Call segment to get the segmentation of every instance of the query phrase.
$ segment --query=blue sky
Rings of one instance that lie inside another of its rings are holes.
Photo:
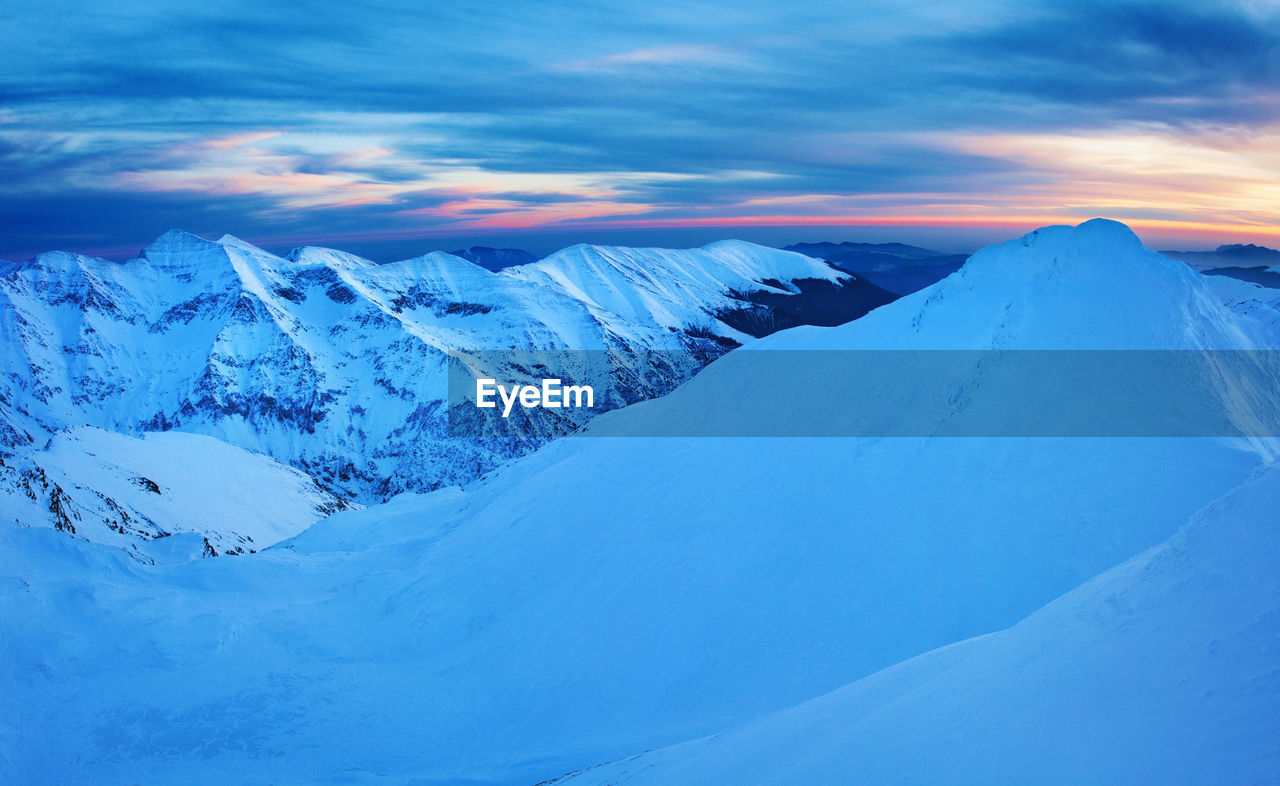
[[[1280,2],[1131,3],[1103,2],[586,2],[94,2],[0,3],[8,21],[0,29],[0,257],[19,259],[53,247],[125,257],[170,227],[217,237],[226,232],[272,247],[326,243],[386,259],[484,241],[546,251],[579,240],[685,246],[729,235],[775,243],[806,239],[907,240],[958,251],[1046,223],[1103,215],[1129,221],[1154,245],[1196,247],[1231,241],[1280,242]]]

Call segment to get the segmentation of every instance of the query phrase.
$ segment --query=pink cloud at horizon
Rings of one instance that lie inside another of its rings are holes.
[[[353,239],[418,238],[732,227],[875,227],[982,228],[1018,232],[1053,223],[1075,223],[1096,216],[1112,217],[1153,236],[1211,245],[1233,239],[1274,243],[1280,230],[1280,133],[1261,133],[1243,139],[1205,132],[1174,134],[1136,127],[1122,133],[904,134],[899,140],[928,150],[1003,160],[1008,171],[970,182],[886,191],[812,192],[788,190],[785,174],[731,170],[700,173],[589,171],[574,172],[500,171],[465,160],[423,157],[405,152],[394,139],[357,135],[303,134],[271,130],[176,142],[148,166],[114,173],[115,185],[138,192],[256,198],[259,220],[300,227],[287,236],[307,242],[326,242],[335,235],[300,228],[313,223],[367,221],[367,229],[342,233]],[[844,141],[850,146],[885,142],[878,134],[862,139],[855,134]],[[702,193],[716,193],[714,201],[699,201]],[[826,156],[836,143],[827,139]]]

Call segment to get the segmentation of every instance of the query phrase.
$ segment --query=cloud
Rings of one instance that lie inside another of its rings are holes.
[[[218,150],[245,146],[279,136],[283,132],[277,131],[252,131],[202,140],[199,144],[203,149]]]
[[[745,64],[743,59],[718,46],[705,44],[673,44],[643,48],[586,58],[575,59],[553,64],[551,71],[582,72],[616,71],[641,67],[703,66],[717,67],[738,66]]]
[[[1193,123],[1270,122],[1280,118],[1275,102],[1258,99],[1280,94],[1280,26],[1275,18],[1261,19],[1240,4],[1209,2],[1192,4],[1139,2],[1135,3],[1082,2],[1030,4],[1020,13],[984,29],[938,39],[937,46],[960,64],[955,73],[973,87],[1039,105],[1068,105],[1088,107],[1114,118],[1147,120],[1174,124]],[[997,55],[1005,67],[989,67]]]
[[[535,229],[624,222],[854,219],[955,217],[1116,213],[1165,220],[1249,225],[1276,219],[1274,146],[1280,121],[1280,16],[1272,4],[982,0],[965,4],[715,2],[547,2],[538,4],[279,3],[158,1],[144,10],[121,0],[83,5],[56,0],[20,7],[0,35],[10,66],[0,71],[1,200],[46,205],[49,195],[77,195],[69,209],[42,222],[47,246],[164,219],[187,229],[227,221],[214,231],[248,235],[265,225],[302,233],[338,226],[377,233]],[[11,207],[0,225],[3,241],[20,250],[40,241],[29,229],[30,211]]]

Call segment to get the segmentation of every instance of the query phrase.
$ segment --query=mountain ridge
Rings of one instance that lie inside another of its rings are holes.
[[[544,435],[503,442],[451,437],[447,432],[446,361],[457,350],[590,350],[636,354],[665,351],[674,361],[639,384],[615,379],[596,407],[602,410],[665,392],[731,347],[799,321],[854,318],[894,297],[815,259],[737,241],[684,251],[581,246],[533,263],[494,272],[441,251],[382,266],[340,251],[303,246],[282,258],[228,235],[215,242],[175,229],[165,233],[133,259],[120,262],[49,251],[0,277],[0,330],[7,339],[0,361],[0,445],[10,456],[69,428],[90,425],[135,436],[152,430],[202,433],[302,470],[343,499],[371,502],[405,491],[466,482],[540,443]],[[817,283],[846,308],[808,313],[796,306]],[[572,429],[591,413],[567,413],[559,428]],[[11,460],[8,474],[36,471]],[[10,488],[31,487],[10,476]]]

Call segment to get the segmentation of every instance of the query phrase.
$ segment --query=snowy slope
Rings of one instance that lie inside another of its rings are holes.
[[[1240,484],[1271,454],[1267,447],[1200,439],[665,439],[600,437],[557,441],[474,484],[334,515],[253,558],[150,568],[124,564],[106,549],[64,542],[37,528],[0,530],[0,575],[9,577],[0,615],[11,626],[0,672],[11,676],[2,755],[14,780],[36,773],[103,781],[529,783],[740,726],[858,681],[914,656],[1013,625],[1079,584],[1171,537],[1195,511]],[[842,328],[792,330],[753,345],[778,349],[906,346],[1174,348],[1251,345],[1261,326],[1221,306],[1198,274],[1143,249],[1123,226],[1095,221],[1077,228],[1053,228],[973,257],[973,268]],[[756,385],[730,353],[669,397],[604,415],[594,423],[628,434],[629,421],[677,417],[671,410],[709,410]],[[858,410],[838,386],[825,388],[829,411]],[[1235,674],[1267,674],[1266,653],[1243,661]],[[56,732],[58,749],[40,744]]]
[[[834,283],[846,277],[837,270],[801,254],[772,250],[739,241],[721,241],[697,250],[675,251],[578,245],[554,254],[539,262],[505,271],[513,279],[545,283],[582,301],[602,322],[612,320],[676,328],[703,321],[707,312],[717,313],[741,307],[741,294],[761,289],[762,277],[773,280],[763,288],[798,294],[796,281],[813,280]],[[762,276],[761,256],[769,258],[769,273]]]
[[[1280,346],[1280,290],[1226,276],[1208,276],[1207,280],[1210,289],[1226,307],[1250,320],[1258,322],[1275,337],[1270,346]]]
[[[7,493],[0,496],[0,518],[30,526],[48,526],[89,541],[118,545],[145,561],[252,552],[299,533],[324,516],[347,507],[342,501],[319,488],[309,476],[266,457],[236,448],[209,437],[176,432],[152,433],[138,439],[87,426],[55,435],[44,448],[0,471]],[[186,533],[194,537],[168,538]]]
[[[891,312],[870,315],[867,323],[843,332],[842,346],[861,348],[938,348],[995,349],[1016,346],[1021,349],[1168,349],[1249,347],[1265,339],[1252,324],[1245,324],[1224,311],[1201,277],[1183,265],[1145,248],[1131,230],[1118,222],[1096,219],[1074,227],[1054,225],[975,253],[958,272],[929,288],[902,299]]]
[[[755,784],[836,783],[958,784],[1271,783],[1280,771],[1280,538],[1275,512],[1280,496],[1280,466],[1273,465],[1197,515],[1168,542],[1089,581],[1007,630],[958,643],[899,664],[830,694],[720,734],[591,769],[556,784]]]
[[[43,436],[85,423],[128,434],[173,429],[203,433],[302,469],[339,494],[377,500],[407,488],[426,489],[469,480],[535,443],[497,445],[445,438],[445,352],[458,349],[523,349],[680,350],[689,356],[650,388],[631,389],[621,403],[666,391],[714,356],[751,337],[718,317],[726,309],[769,314],[780,308],[752,301],[757,294],[803,300],[802,282],[815,281],[858,296],[875,288],[807,257],[743,243],[726,243],[691,251],[579,248],[540,263],[494,273],[444,252],[382,266],[332,249],[301,248],[282,259],[229,236],[214,242],[170,231],[135,259],[122,264],[63,253],[47,253],[0,276],[0,400],[12,404],[13,416]],[[4,444],[24,442],[6,429]],[[627,264],[601,265],[600,260],[627,259]]]

